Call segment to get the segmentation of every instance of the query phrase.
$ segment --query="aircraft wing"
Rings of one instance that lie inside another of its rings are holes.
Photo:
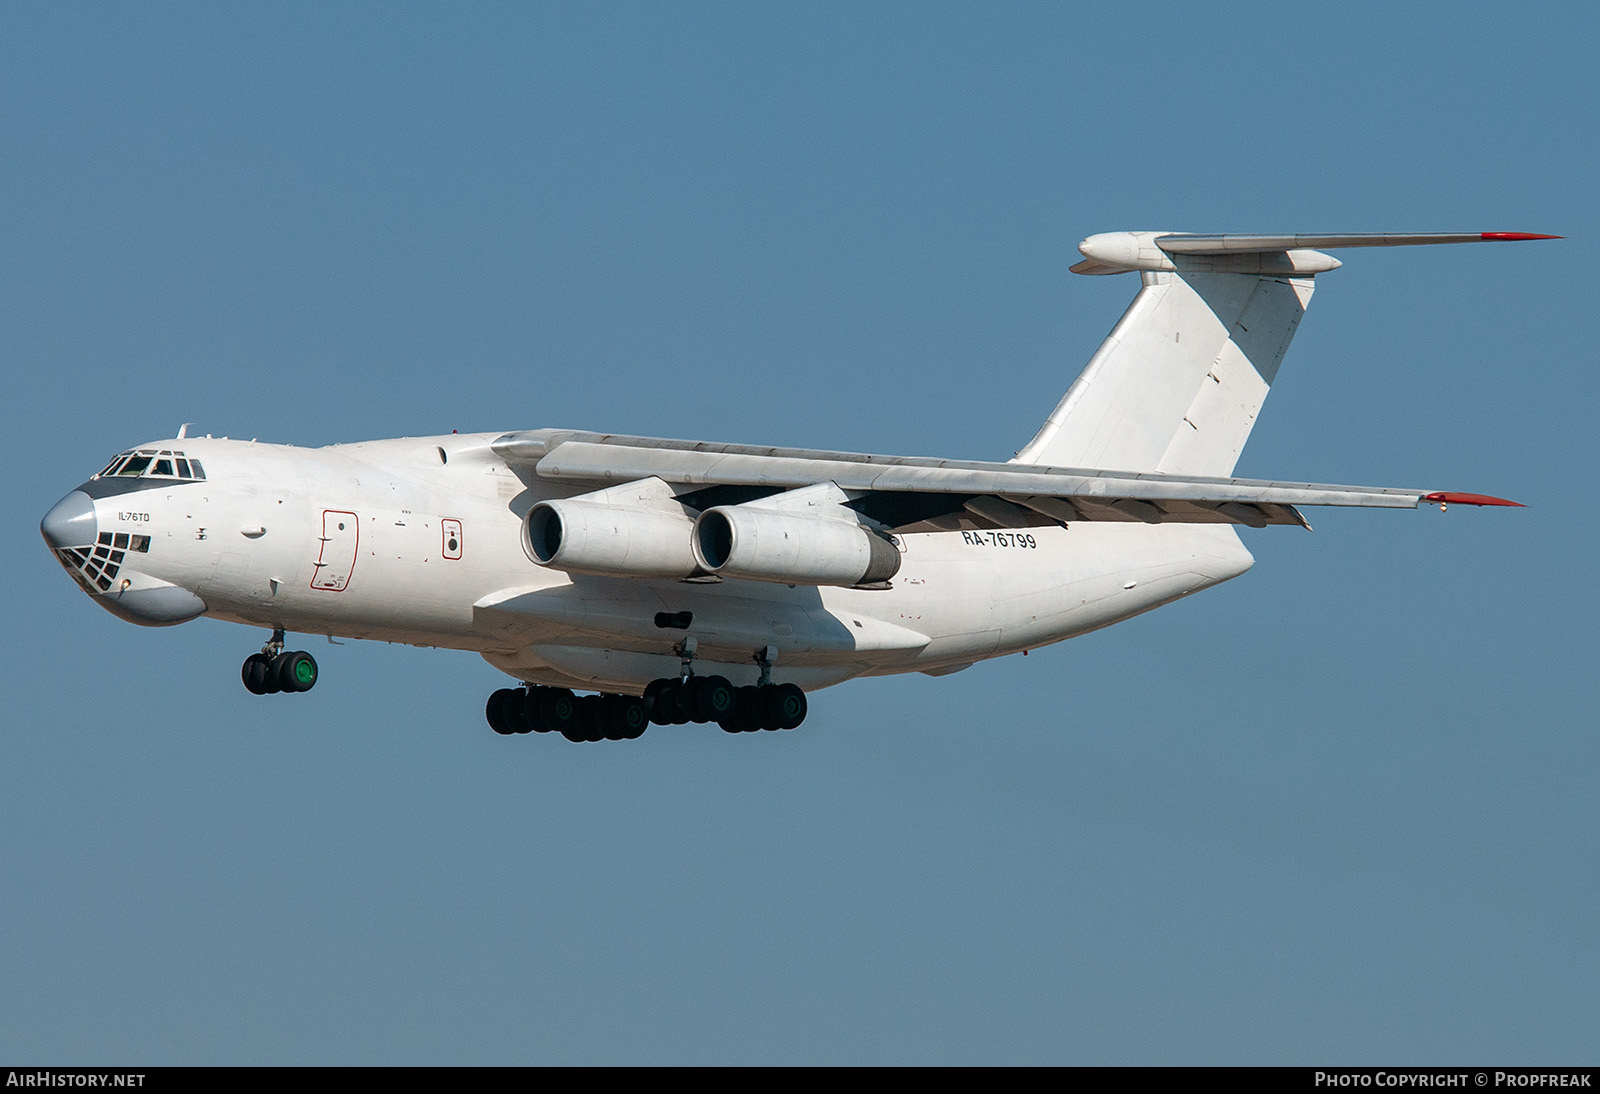
[[[1187,476],[738,445],[552,430],[504,434],[492,446],[507,461],[552,482],[606,486],[653,478],[670,485],[680,500],[696,508],[738,503],[821,483],[833,483],[851,498],[850,506],[884,526],[903,531],[921,528],[1016,527],[1084,521],[1308,525],[1294,507],[1303,505],[1415,508],[1422,504],[1519,505],[1505,499],[1453,492]]]

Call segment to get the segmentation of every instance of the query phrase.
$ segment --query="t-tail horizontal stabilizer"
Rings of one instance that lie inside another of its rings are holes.
[[[1305,234],[1293,235],[1243,234],[1204,234],[1149,232],[1111,232],[1088,237],[1078,247],[1086,259],[1070,268],[1075,273],[1098,275],[1144,270],[1173,272],[1183,270],[1248,273],[1314,274],[1338,268],[1342,264],[1331,256],[1316,253],[1317,249],[1406,246],[1557,239],[1561,236],[1515,232]]]
[[[1085,259],[1071,268],[1081,274],[1141,273],[1141,291],[1034,438],[1018,452],[1016,463],[1185,475],[1230,476],[1314,292],[1315,275],[1339,268],[1341,261],[1316,248],[1400,246],[1561,238],[1529,233],[1493,232],[1413,234],[1199,234],[1146,231],[1096,234],[1078,245]]]

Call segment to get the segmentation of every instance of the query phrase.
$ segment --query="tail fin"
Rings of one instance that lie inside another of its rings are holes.
[[[1072,267],[1077,273],[1104,274],[1139,271],[1143,288],[1038,433],[1014,459],[1019,463],[1210,476],[1230,476],[1311,296],[1315,274],[1339,268],[1338,260],[1309,248],[1383,246],[1551,238],[1521,233],[1284,236],[1179,234],[1142,232],[1094,235],[1079,245],[1086,260]]]

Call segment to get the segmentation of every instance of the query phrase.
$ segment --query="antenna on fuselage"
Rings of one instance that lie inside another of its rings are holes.
[[[197,424],[192,422],[181,423],[175,439],[186,439],[188,430],[190,426]]]

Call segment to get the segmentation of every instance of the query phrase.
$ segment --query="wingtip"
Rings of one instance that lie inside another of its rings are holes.
[[[1563,236],[1542,234],[1514,232],[1483,232],[1480,237],[1484,241],[1517,241],[1563,239]]]
[[[1524,504],[1511,500],[1480,494],[1456,492],[1435,492],[1425,495],[1421,500],[1442,505],[1451,504],[1482,506],[1526,507]]]

